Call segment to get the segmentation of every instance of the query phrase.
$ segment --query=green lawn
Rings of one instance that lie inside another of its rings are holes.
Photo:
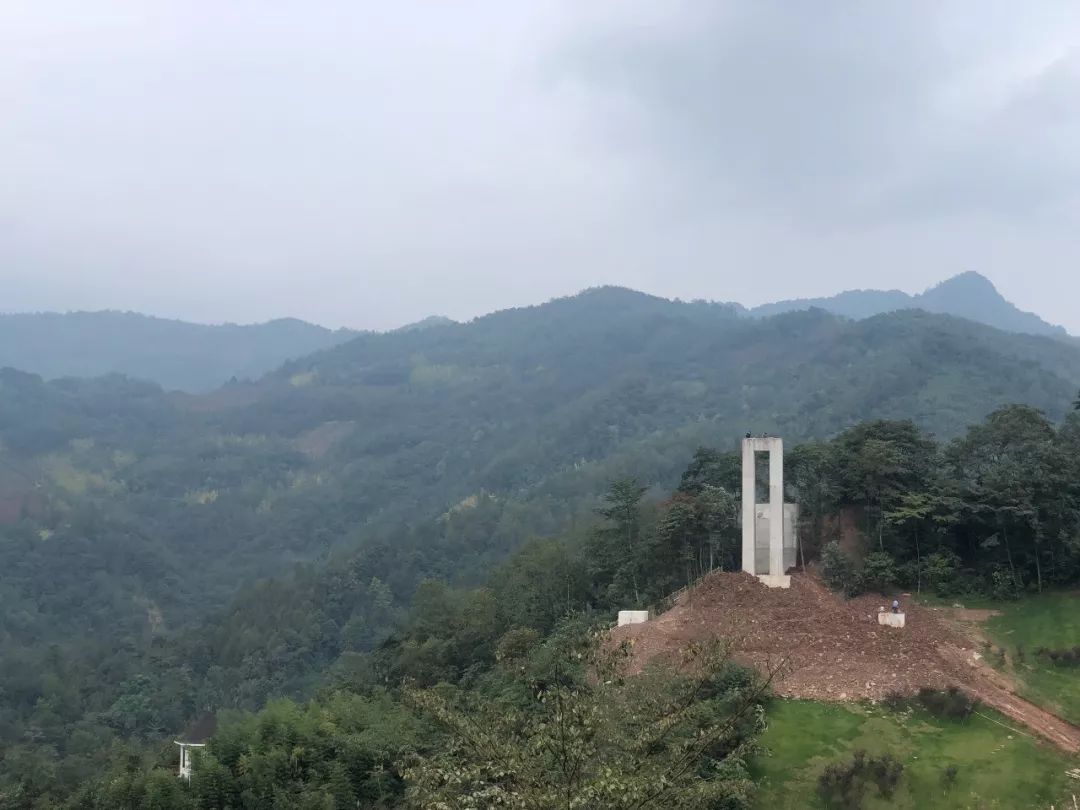
[[[1066,666],[1054,665],[1044,657],[1034,654],[1041,647],[1060,649],[1080,646],[1080,594],[1073,592],[1054,592],[1025,598],[1014,603],[995,604],[1002,614],[989,620],[986,626],[987,633],[994,644],[1005,649],[1008,669],[1023,683],[1022,694],[1030,700],[1055,712],[1075,723],[1080,724],[1080,666]],[[1018,648],[1023,650],[1022,661]]]
[[[935,719],[921,711],[893,712],[883,707],[776,700],[768,711],[769,727],[762,740],[770,753],[757,758],[753,767],[761,786],[756,806],[764,810],[825,808],[817,792],[818,777],[827,764],[849,759],[857,748],[879,755],[889,751],[905,765],[897,792],[889,800],[879,797],[875,785],[868,786],[864,808],[918,808],[924,810],[959,808],[1028,808],[1071,807],[1072,792],[1080,799],[1080,783],[1069,778],[1064,772],[1078,763],[1055,749],[977,716],[964,723]],[[954,784],[946,788],[943,771],[951,764],[959,768]]]

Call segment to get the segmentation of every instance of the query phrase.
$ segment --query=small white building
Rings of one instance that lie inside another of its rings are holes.
[[[879,625],[887,626],[897,628],[904,628],[906,624],[906,615],[901,612],[889,612],[884,608],[880,608],[877,616]]]
[[[645,623],[649,621],[650,615],[648,610],[620,610],[618,613],[618,626],[624,626],[624,625]]]

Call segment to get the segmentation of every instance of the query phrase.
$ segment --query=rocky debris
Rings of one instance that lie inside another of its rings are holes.
[[[847,600],[828,590],[816,577],[806,574],[793,575],[790,589],[768,589],[747,573],[714,573],[680,597],[674,607],[650,622],[613,629],[612,640],[631,644],[630,672],[640,671],[649,661],[673,655],[691,643],[719,637],[732,643],[736,661],[767,671],[783,666],[773,685],[778,695],[819,700],[880,700],[892,693],[909,696],[925,687],[940,689],[955,685],[1067,750],[1080,751],[1080,729],[1017,697],[1009,680],[980,661],[972,640],[942,611],[906,602],[907,627],[899,629],[878,625],[876,615],[883,602],[880,596],[869,595]]]

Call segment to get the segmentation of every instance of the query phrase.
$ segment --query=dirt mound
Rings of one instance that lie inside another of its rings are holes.
[[[717,573],[682,595],[672,609],[648,623],[618,627],[611,632],[614,641],[628,640],[632,646],[631,671],[639,671],[648,661],[672,655],[689,643],[719,637],[733,642],[736,660],[763,670],[787,663],[773,687],[780,695],[817,700],[880,700],[890,693],[912,695],[924,687],[941,689],[955,684],[1067,750],[1080,750],[1080,730],[1017,697],[1005,678],[980,661],[971,639],[942,611],[906,603],[907,627],[899,630],[878,625],[876,614],[887,603],[879,596],[865,596],[847,601],[830,591],[811,575],[793,575],[790,589],[769,589],[746,573]]]

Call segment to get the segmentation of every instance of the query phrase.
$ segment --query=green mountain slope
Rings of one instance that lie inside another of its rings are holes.
[[[287,364],[258,382],[231,384],[203,396],[173,393],[123,377],[52,381],[9,369],[0,373],[0,576],[0,742],[37,739],[61,746],[78,724],[163,734],[201,706],[257,705],[269,695],[304,691],[344,649],[369,649],[390,631],[423,577],[475,583],[528,538],[592,524],[598,497],[613,477],[632,472],[658,492],[670,490],[698,445],[729,446],[746,431],[777,433],[793,440],[831,435],[864,418],[911,418],[940,437],[953,436],[1001,404],[1025,401],[1060,419],[1080,384],[1080,350],[1060,340],[1007,333],[960,319],[911,310],[852,322],[818,310],[757,320],[741,318],[727,306],[677,303],[619,289],[599,289],[539,306],[497,313],[466,324],[436,324],[421,330],[366,335]],[[78,693],[56,693],[58,678]]]
[[[1023,311],[1005,299],[988,279],[976,272],[966,272],[949,279],[917,295],[910,295],[898,290],[854,290],[823,298],[787,300],[763,305],[745,311],[749,316],[766,317],[787,312],[818,308],[851,318],[864,318],[905,309],[920,309],[930,312],[961,317],[1006,331],[1064,338],[1069,337],[1062,327],[1048,323],[1035,314]]]
[[[51,378],[70,377],[91,377],[114,373],[151,380],[167,388],[200,393],[211,390],[233,378],[257,378],[290,359],[339,343],[355,334],[344,330],[333,331],[294,319],[282,319],[255,325],[205,325],[150,317],[133,313],[105,311],[97,312],[0,314],[0,366],[10,366]]]
[[[908,311],[851,323],[814,310],[759,321],[737,318],[728,307],[671,302],[617,289],[602,289],[547,304],[417,331],[367,335],[287,365],[258,383],[230,385],[205,396],[169,395],[150,385],[119,378],[49,382],[9,371],[0,381],[0,439],[10,480],[3,495],[10,528],[48,535],[50,544],[32,546],[41,570],[27,573],[20,601],[36,598],[39,582],[90,532],[73,517],[90,513],[99,549],[118,536],[157,559],[122,579],[133,620],[154,603],[166,628],[178,627],[225,604],[241,584],[379,537],[417,536],[415,557],[378,575],[395,580],[404,595],[423,571],[455,576],[498,558],[529,534],[558,529],[614,475],[627,468],[667,486],[698,443],[725,444],[745,432],[766,430],[794,439],[830,435],[862,419],[910,417],[939,436],[952,436],[1000,404],[1026,401],[1059,418],[1080,381],[1080,351],[1057,341],[1005,333],[956,319]],[[467,515],[486,524],[468,537],[454,538],[445,514]],[[27,556],[6,546],[8,565],[25,567]],[[65,628],[63,612],[30,626]],[[111,576],[107,554],[88,564]],[[530,511],[530,523],[512,517],[515,509]]]

